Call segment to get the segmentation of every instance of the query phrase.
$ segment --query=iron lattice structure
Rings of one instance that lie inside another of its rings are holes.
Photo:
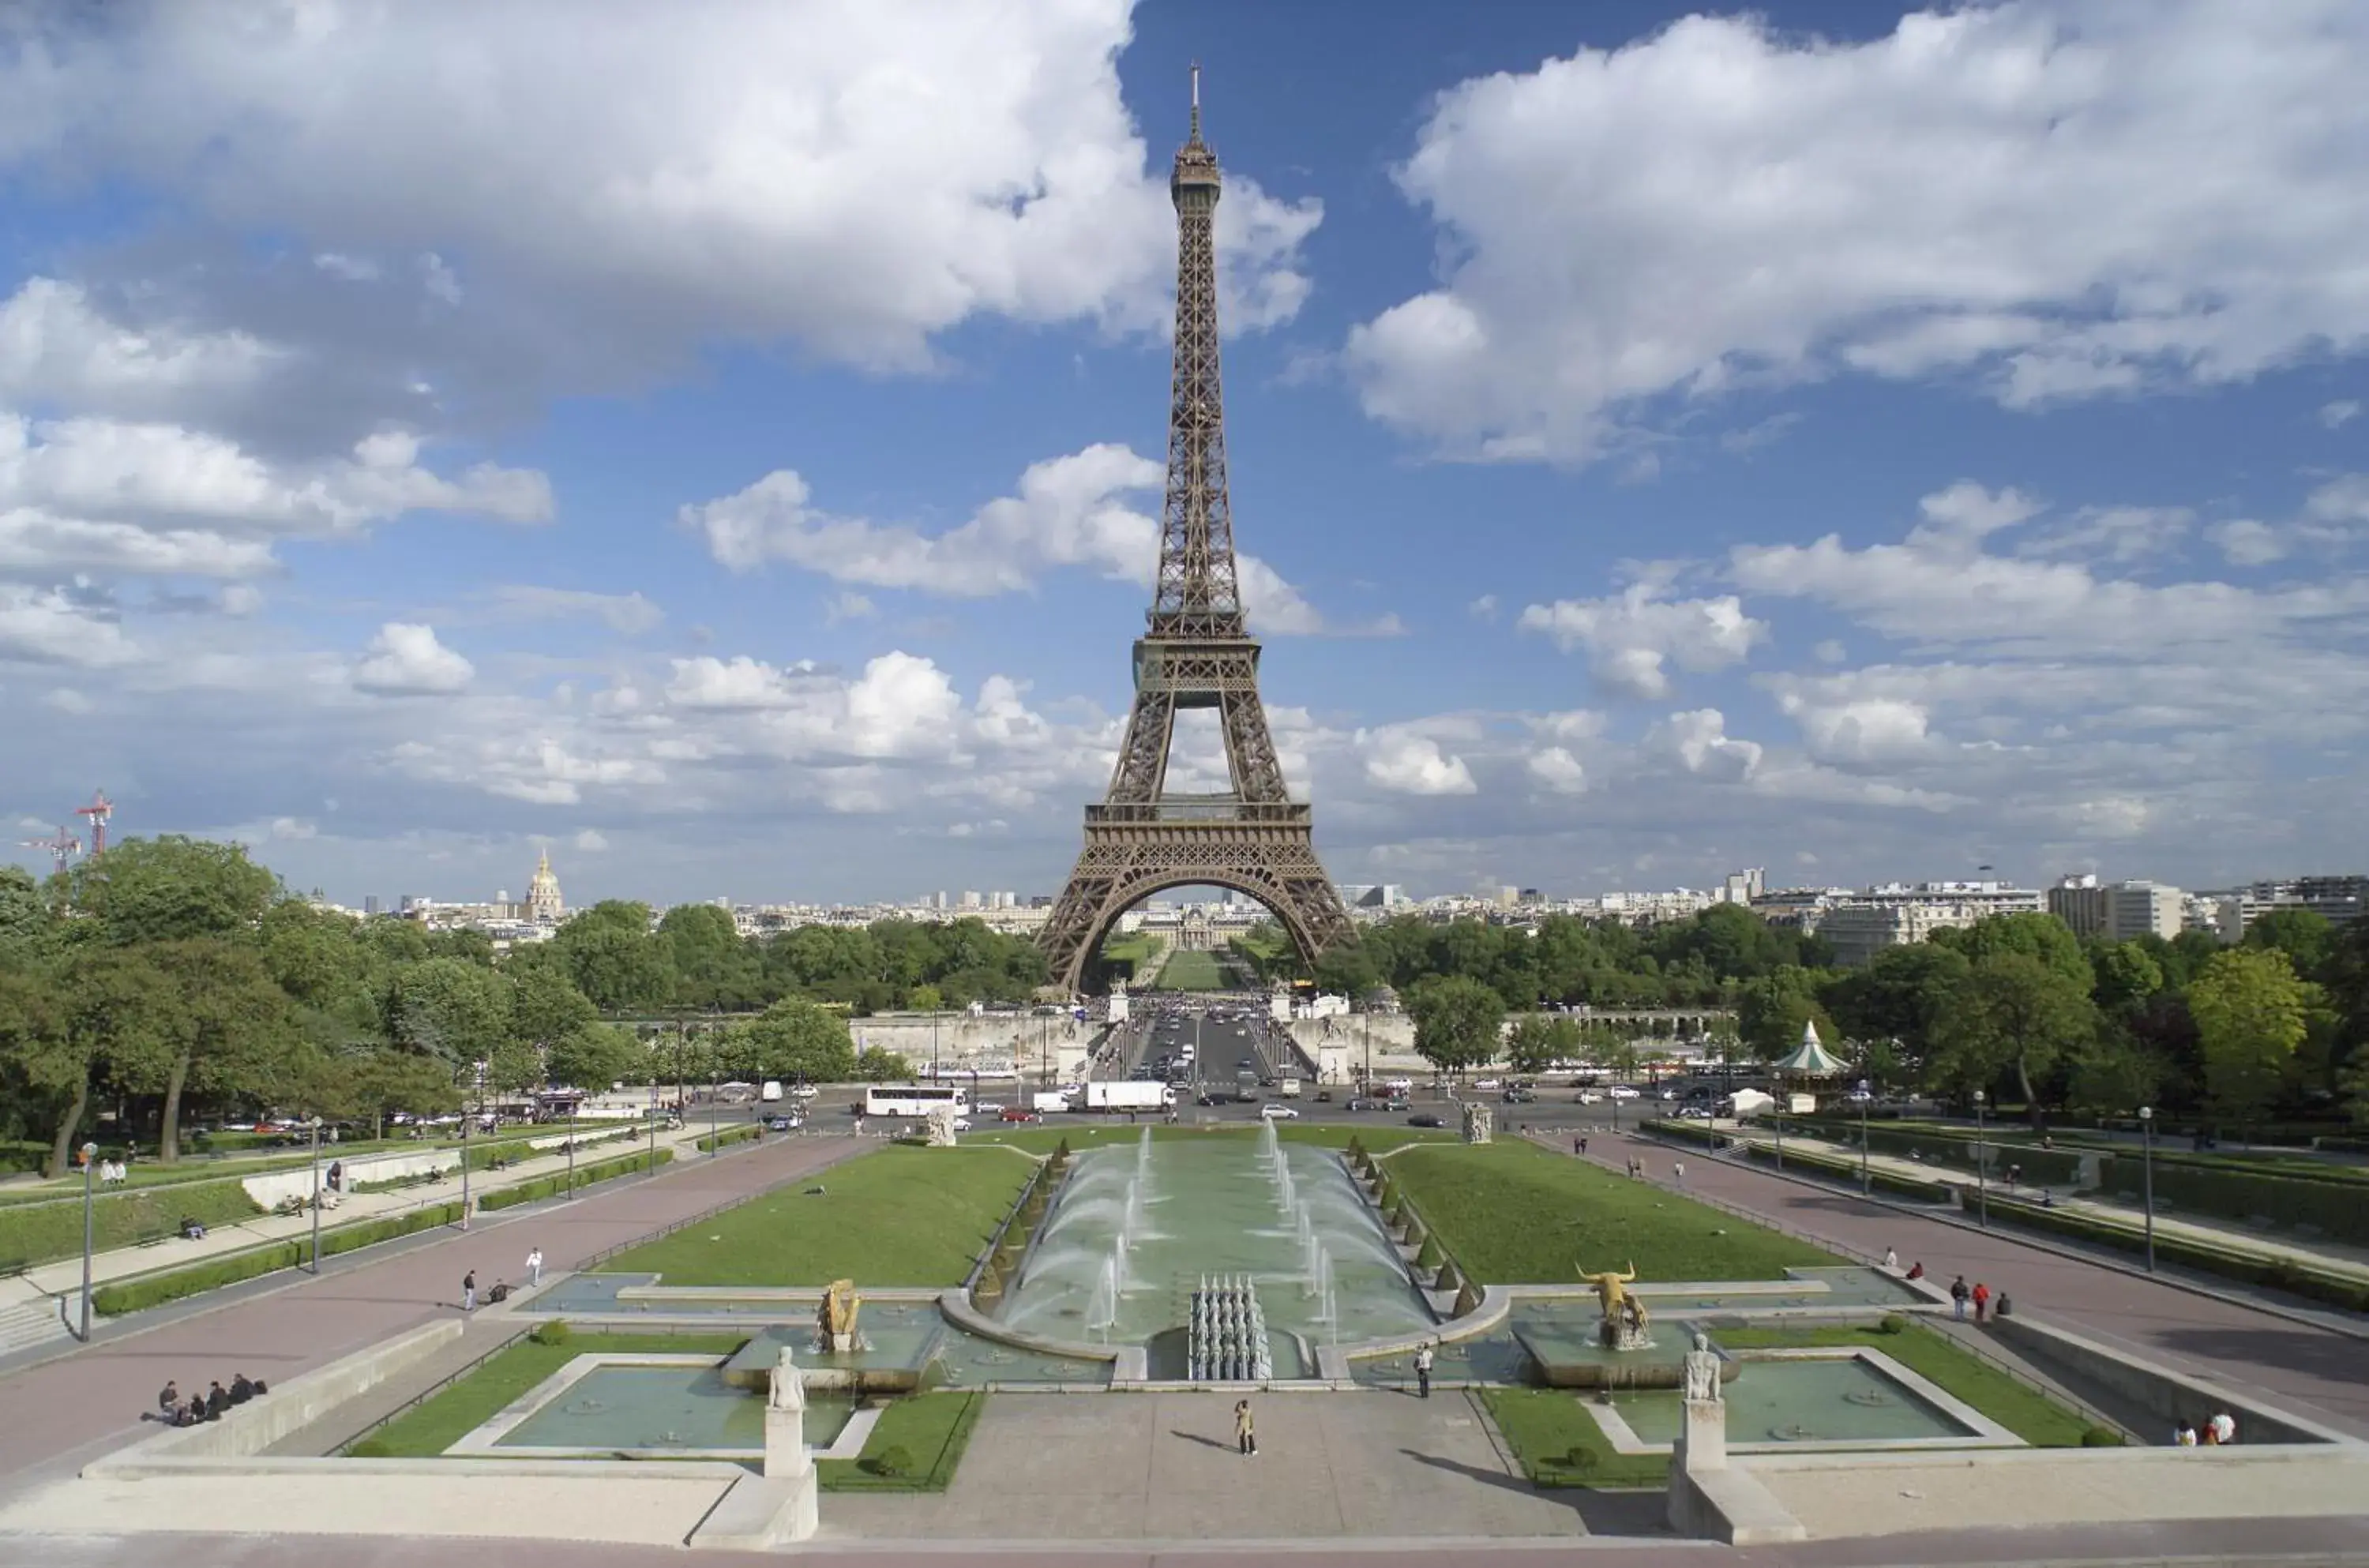
[[[1261,647],[1249,634],[1240,597],[1227,477],[1212,223],[1221,181],[1218,160],[1201,137],[1196,79],[1190,135],[1175,156],[1171,185],[1179,244],[1169,441],[1161,555],[1146,635],[1134,645],[1134,695],[1127,727],[1104,802],[1086,807],[1084,847],[1040,938],[1055,980],[1076,991],[1096,944],[1123,912],[1150,895],[1182,885],[1211,885],[1243,892],[1272,910],[1306,959],[1350,935],[1348,917],[1313,848],[1310,807],[1290,800],[1256,682]],[[1217,795],[1171,795],[1165,784],[1176,714],[1183,709],[1217,709],[1231,788]]]

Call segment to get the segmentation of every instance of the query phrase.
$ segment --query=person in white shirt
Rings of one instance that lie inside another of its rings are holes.
[[[1887,1270],[1896,1270],[1898,1266],[1896,1251],[1888,1246],[1883,1256],[1883,1266]]]
[[[2235,1442],[2236,1426],[2233,1416],[2225,1412],[2214,1414],[2209,1423],[2212,1445],[2216,1446],[2229,1446]]]
[[[544,1256],[539,1246],[532,1249],[526,1259],[526,1265],[531,1288],[539,1286],[544,1265]]]

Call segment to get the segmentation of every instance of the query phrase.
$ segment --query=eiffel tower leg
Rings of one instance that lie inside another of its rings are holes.
[[[1111,801],[1153,802],[1159,798],[1164,786],[1165,771],[1173,740],[1175,706],[1173,692],[1163,690],[1139,690],[1134,699],[1107,799]]]

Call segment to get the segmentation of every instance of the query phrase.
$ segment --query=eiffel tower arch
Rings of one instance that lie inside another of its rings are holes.
[[[1260,645],[1249,633],[1239,592],[1226,466],[1212,220],[1222,180],[1215,155],[1201,137],[1196,67],[1189,138],[1175,155],[1171,189],[1178,223],[1178,267],[1169,441],[1160,559],[1146,635],[1133,645],[1134,694],[1127,730],[1105,798],[1086,807],[1084,847],[1039,938],[1055,981],[1076,992],[1090,959],[1118,916],[1145,898],[1178,886],[1219,886],[1249,896],[1271,910],[1307,960],[1353,935],[1347,916],[1313,846],[1311,807],[1289,798],[1259,692]],[[1172,794],[1165,785],[1177,713],[1196,708],[1217,711],[1229,774],[1229,789],[1208,794]]]

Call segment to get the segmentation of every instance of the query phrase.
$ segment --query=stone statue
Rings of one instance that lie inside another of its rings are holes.
[[[1462,1128],[1464,1142],[1474,1145],[1487,1144],[1493,1141],[1494,1114],[1490,1107],[1477,1102],[1467,1102],[1463,1107]]]
[[[1612,1349],[1632,1349],[1643,1347],[1649,1315],[1641,1299],[1623,1288],[1636,1278],[1633,1263],[1625,1274],[1616,1271],[1591,1274],[1579,1265],[1578,1276],[1596,1288],[1601,1313],[1599,1334],[1602,1345]]]
[[[856,1323],[861,1303],[851,1279],[841,1279],[830,1283],[823,1296],[818,1310],[818,1335],[820,1347],[830,1351],[845,1352],[855,1348]]]
[[[803,1373],[795,1364],[792,1348],[784,1345],[779,1349],[775,1365],[771,1375],[768,1403],[772,1409],[785,1411],[804,1411],[806,1404]]]
[[[1723,1399],[1721,1377],[1722,1368],[1721,1357],[1711,1350],[1706,1334],[1699,1332],[1693,1336],[1693,1348],[1683,1356],[1683,1398],[1689,1402],[1718,1402]]]
[[[931,1108],[925,1118],[926,1143],[930,1147],[956,1147],[956,1116],[951,1104]]]

